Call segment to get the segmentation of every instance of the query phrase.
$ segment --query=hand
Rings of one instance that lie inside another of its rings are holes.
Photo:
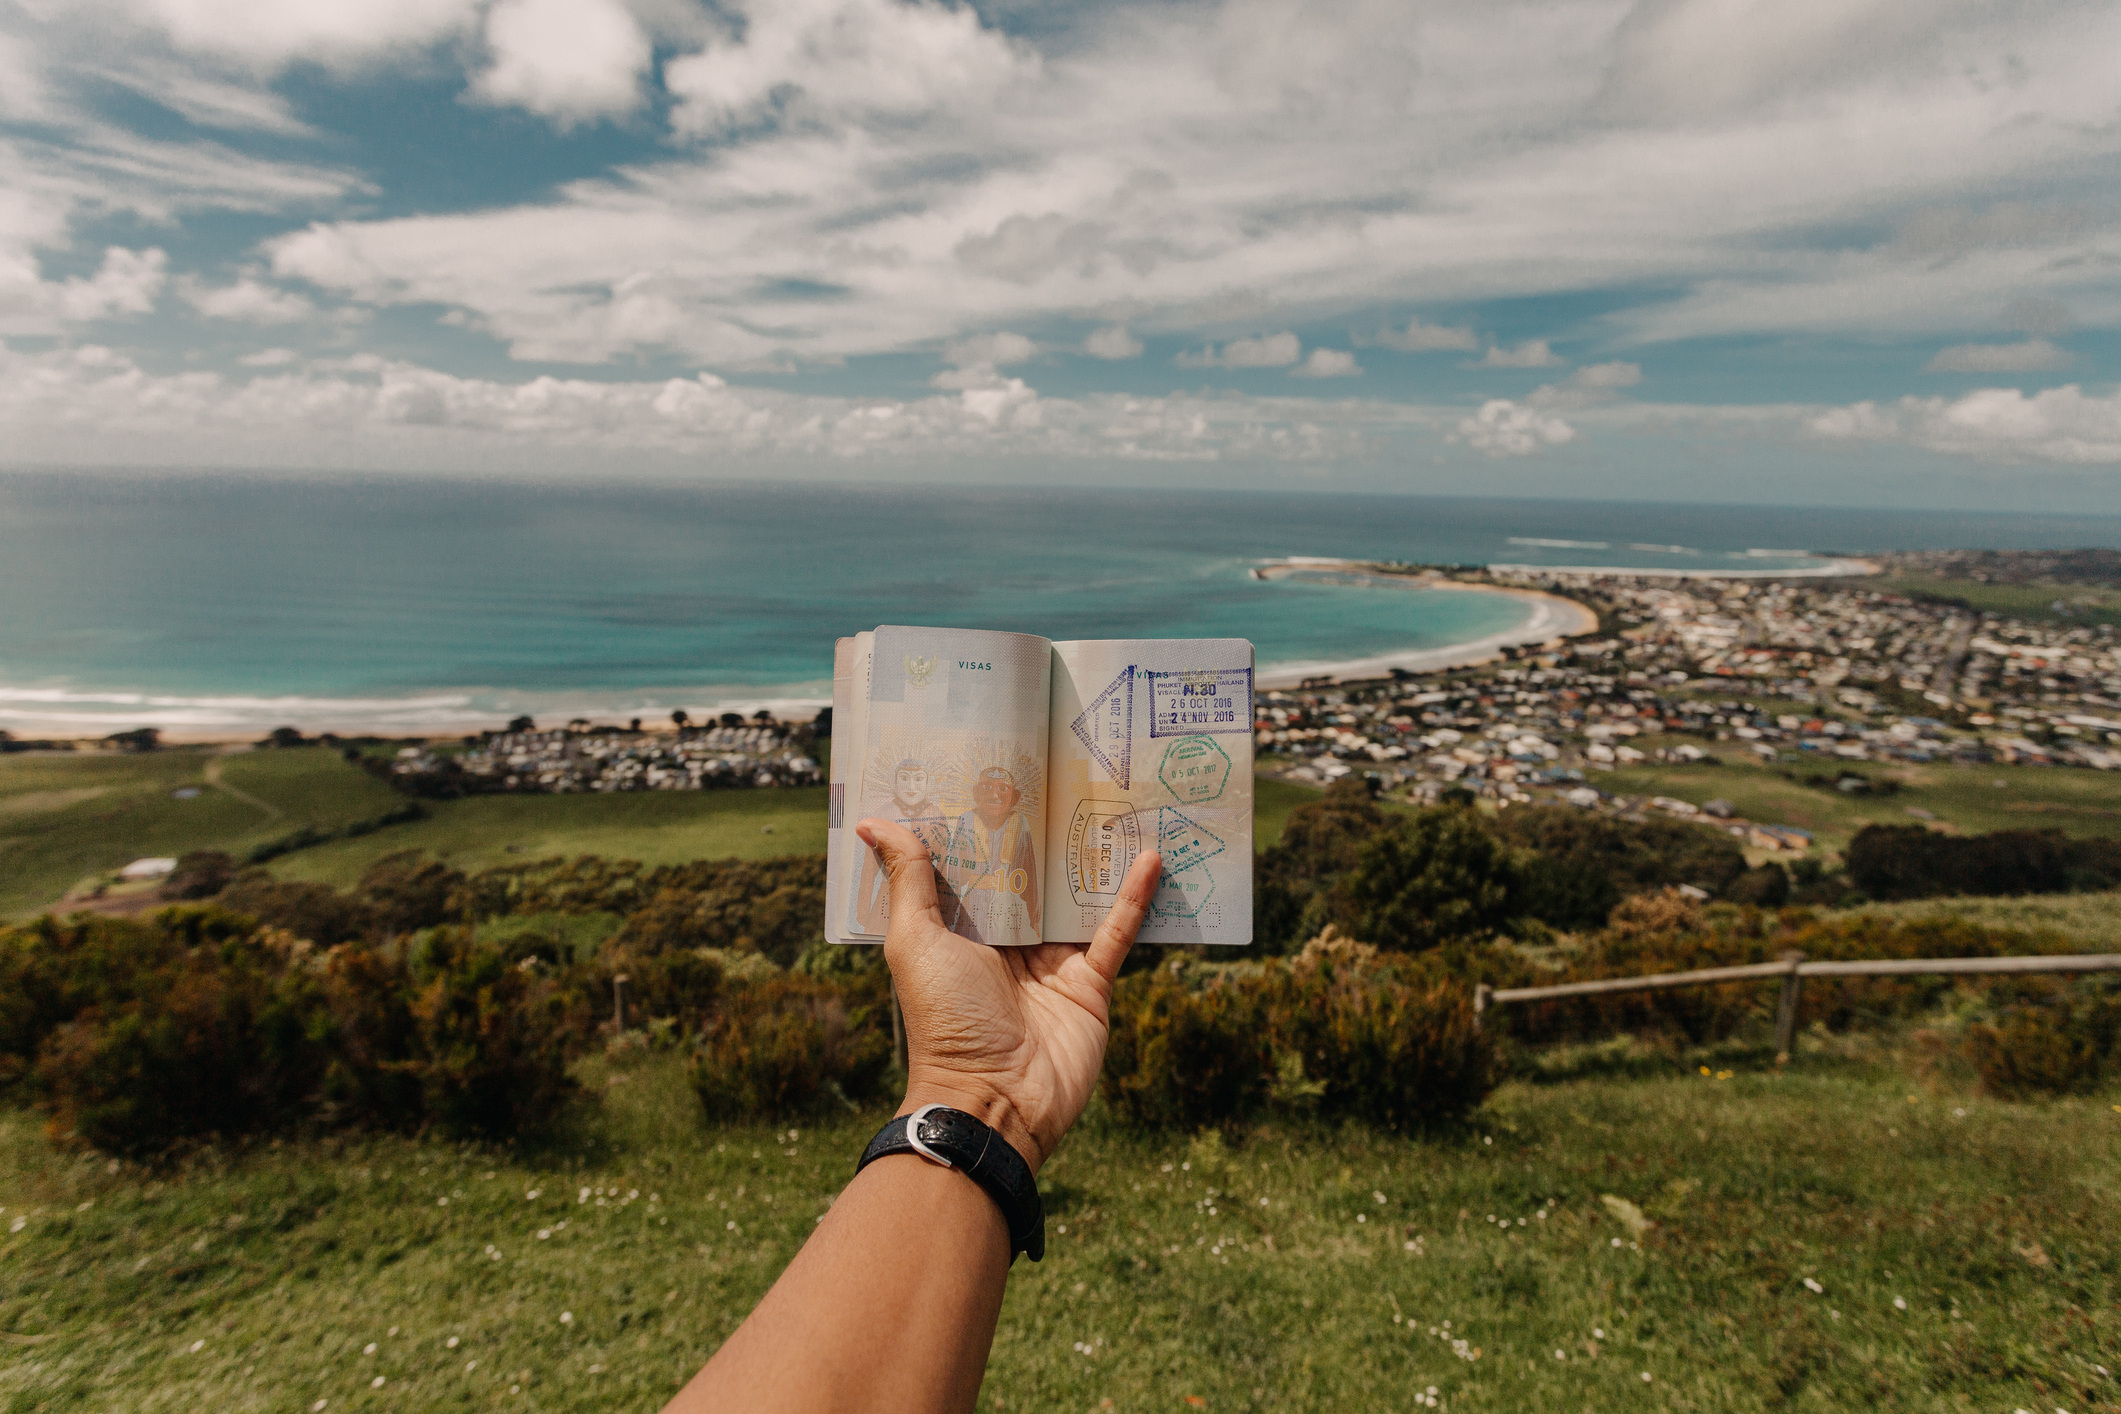
[[[1154,850],[1136,858],[1113,906],[1088,946],[1050,943],[1027,947],[989,947],[951,932],[943,925],[929,850],[919,838],[900,824],[872,818],[859,821],[855,833],[879,853],[889,877],[890,918],[885,949],[906,1026],[909,1079],[903,1114],[933,1102],[971,1113],[1010,1140],[1036,1173],[1080,1114],[1099,1073],[1108,1035],[1109,1007],[1114,981],[1138,931],[1162,869]]]

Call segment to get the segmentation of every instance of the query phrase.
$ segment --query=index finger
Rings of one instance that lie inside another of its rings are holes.
[[[1086,953],[1091,968],[1109,984],[1114,981],[1124,960],[1134,943],[1161,874],[1161,854],[1152,850],[1137,857],[1123,881],[1118,898],[1098,928]]]

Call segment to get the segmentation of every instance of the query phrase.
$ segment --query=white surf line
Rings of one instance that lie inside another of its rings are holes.
[[[1787,569],[1726,569],[1686,567],[1553,566],[1549,565],[1496,563],[1485,566],[1490,573],[1532,576],[1561,576],[1591,578],[1744,579],[1839,578],[1882,574],[1882,568],[1869,560],[1836,557],[1816,566]]]
[[[1257,672],[1257,684],[1263,689],[1299,686],[1304,680],[1317,678],[1356,679],[1383,677],[1395,668],[1419,673],[1486,663],[1501,657],[1504,648],[1540,645],[1597,631],[1597,615],[1577,602],[1541,591],[1501,586],[1472,584],[1440,578],[1393,575],[1370,570],[1366,562],[1318,557],[1288,557],[1262,566],[1255,572],[1262,578],[1283,578],[1306,569],[1344,570],[1380,587],[1421,591],[1432,590],[1496,594],[1526,603],[1531,611],[1525,621],[1507,630],[1439,648],[1397,651],[1351,660],[1267,664]]]

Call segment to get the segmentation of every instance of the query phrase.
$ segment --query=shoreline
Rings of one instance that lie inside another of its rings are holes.
[[[1372,569],[1369,562],[1315,557],[1290,557],[1258,567],[1253,573],[1261,579],[1283,579],[1309,574],[1327,575],[1342,583],[1351,578],[1373,586],[1417,592],[1432,591],[1479,593],[1503,596],[1529,605],[1528,619],[1511,629],[1439,648],[1402,650],[1346,660],[1272,664],[1256,672],[1257,687],[1270,690],[1298,687],[1307,679],[1355,680],[1387,676],[1394,667],[1420,673],[1484,664],[1502,657],[1504,648],[1548,645],[1598,631],[1597,615],[1575,600],[1538,590],[1462,582],[1435,576],[1396,575]]]

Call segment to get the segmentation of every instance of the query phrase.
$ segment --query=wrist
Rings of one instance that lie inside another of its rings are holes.
[[[989,1086],[955,1077],[945,1079],[916,1074],[909,1081],[904,1101],[895,1114],[905,1116],[928,1104],[943,1105],[974,1117],[1001,1135],[1019,1154],[1035,1176],[1047,1154],[1025,1117],[1009,1097]]]

